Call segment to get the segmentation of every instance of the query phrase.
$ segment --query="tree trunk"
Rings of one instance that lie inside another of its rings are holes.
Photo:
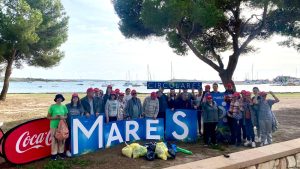
[[[227,87],[225,86],[229,83],[231,83],[233,86],[234,91],[236,91],[236,89],[234,81],[232,80],[233,72],[230,72],[226,70],[225,70],[221,72],[220,71],[219,75],[225,88]]]
[[[6,99],[6,95],[8,91],[9,85],[9,81],[12,71],[12,64],[13,66],[15,52],[14,51],[13,57],[10,58],[7,62],[6,70],[5,71],[5,75],[4,79],[3,86],[0,97],[0,101],[5,101]]]

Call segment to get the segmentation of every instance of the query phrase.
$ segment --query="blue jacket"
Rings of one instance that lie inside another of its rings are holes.
[[[85,97],[81,99],[81,103],[83,107],[84,111],[84,113],[91,113],[91,109],[88,98],[86,97],[88,96]],[[98,113],[97,112],[99,113],[99,110],[97,106],[96,99],[93,98],[93,107],[94,113]]]

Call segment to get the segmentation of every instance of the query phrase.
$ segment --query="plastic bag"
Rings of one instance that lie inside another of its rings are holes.
[[[55,138],[58,140],[66,140],[69,136],[69,130],[67,124],[65,120],[60,120],[58,127],[56,130],[55,134]]]
[[[162,160],[167,160],[168,156],[169,157],[171,156],[169,155],[167,145],[166,147],[165,143],[161,142],[156,144],[155,152],[159,158],[164,159]]]
[[[131,158],[133,153],[133,150],[131,146],[128,145],[122,149],[122,154],[126,156],[127,157]]]
[[[147,148],[143,146],[139,145],[140,146],[135,146],[137,147],[133,148],[133,158],[138,158],[146,155],[147,153]]]

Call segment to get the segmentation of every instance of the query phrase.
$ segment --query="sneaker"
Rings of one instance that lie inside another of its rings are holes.
[[[64,153],[60,153],[59,156],[61,160],[62,158],[62,160],[66,158],[66,155]]]
[[[264,145],[264,143],[260,143],[260,147],[263,147]]]
[[[246,145],[246,147],[250,145],[251,143],[251,142],[247,140],[244,144],[245,147]]]
[[[52,161],[56,161],[57,159],[57,155],[51,155],[51,159]]]
[[[261,142],[261,138],[259,136],[257,139],[257,142]]]
[[[208,147],[208,144],[204,144],[204,147]]]
[[[252,148],[255,148],[256,147],[256,143],[254,142],[252,142],[251,145]]]
[[[68,157],[72,157],[72,155],[70,151],[68,149],[66,152],[66,156]]]

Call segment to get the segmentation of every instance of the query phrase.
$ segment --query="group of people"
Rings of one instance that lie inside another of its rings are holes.
[[[218,88],[218,84],[214,83],[211,90],[210,85],[206,85],[203,92],[202,86],[196,92],[193,88],[191,92],[186,89],[180,90],[178,93],[172,88],[168,94],[164,93],[164,89],[162,88],[146,97],[142,102],[137,96],[137,91],[127,88],[124,93],[117,89],[113,90],[112,86],[108,85],[105,94],[102,89],[94,88],[88,88],[86,92],[86,96],[81,99],[77,93],[72,94],[71,101],[66,105],[61,104],[65,99],[62,94],[57,94],[54,100],[56,103],[50,106],[47,117],[50,119],[50,125],[52,136],[51,155],[51,159],[55,160],[59,158],[63,159],[67,156],[71,156],[70,149],[70,139],[63,141],[59,141],[54,137],[60,120],[65,120],[69,123],[72,116],[93,116],[104,115],[107,123],[119,120],[127,120],[141,118],[149,118],[154,119],[159,118],[163,118],[166,124],[166,110],[170,108],[173,112],[177,109],[193,109],[198,115],[198,130],[201,137],[203,136],[205,146],[217,144],[217,126],[220,121],[226,122],[230,130],[230,143],[239,146],[242,144],[242,139],[245,140],[244,145],[255,147],[256,145],[255,141],[254,126],[256,127],[259,140],[261,146],[272,143],[272,130],[274,126],[274,115],[271,109],[273,104],[279,102],[279,99],[275,96],[273,92],[269,92],[275,99],[267,99],[267,93],[258,91],[260,90],[256,87],[253,88],[253,93],[243,90],[240,93],[235,91],[232,84],[225,85],[224,100],[222,105],[218,105],[213,98],[214,94],[219,93]],[[66,155],[64,152],[66,147]]]

